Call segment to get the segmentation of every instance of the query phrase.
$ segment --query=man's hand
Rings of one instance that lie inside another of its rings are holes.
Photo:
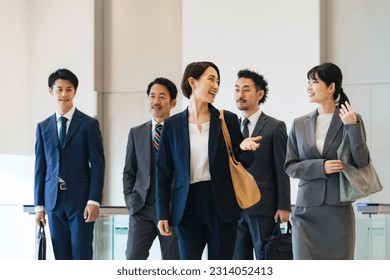
[[[172,235],[172,231],[169,229],[169,225],[168,220],[160,220],[158,223],[158,228],[160,232],[161,235],[166,236],[170,236]]]
[[[277,210],[277,211],[274,217],[275,222],[277,222],[279,218],[280,220],[281,223],[286,222],[289,220],[290,216],[290,211],[284,210]]]
[[[262,138],[262,136],[255,136],[257,137],[253,137],[247,138],[242,141],[240,145],[241,150],[253,150],[253,151],[260,147],[260,143],[258,143]]]
[[[40,225],[41,220],[44,226],[46,226],[45,211],[40,211],[36,212],[35,216],[35,220],[38,226],[39,225]]]
[[[97,220],[99,216],[100,212],[100,208],[96,205],[92,204],[87,204],[84,211],[84,216],[85,222],[93,222]]]

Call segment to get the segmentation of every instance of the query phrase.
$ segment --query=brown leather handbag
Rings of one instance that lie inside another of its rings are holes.
[[[224,116],[223,110],[220,110],[220,114],[221,124],[223,134],[226,145],[229,161],[229,167],[232,181],[235,193],[236,199],[240,208],[245,209],[250,207],[254,205],[259,202],[261,198],[261,194],[258,185],[253,177],[245,168],[240,162],[235,159],[234,153],[232,147],[230,135],[225,121]]]

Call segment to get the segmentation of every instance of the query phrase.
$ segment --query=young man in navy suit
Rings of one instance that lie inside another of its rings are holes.
[[[253,259],[253,250],[257,259],[261,259],[260,251],[262,240],[270,236],[275,228],[275,223],[279,218],[281,222],[288,222],[291,210],[290,201],[290,180],[284,170],[284,164],[286,157],[287,133],[285,123],[267,115],[260,109],[260,104],[266,102],[268,91],[268,84],[264,77],[256,72],[248,69],[245,69],[238,72],[238,79],[235,86],[235,96],[237,108],[242,112],[241,125],[243,129],[245,119],[247,123],[247,130],[242,132],[247,134],[251,137],[262,135],[261,148],[254,151],[255,156],[255,160],[248,169],[256,180],[261,191],[262,197],[261,201],[250,208],[243,210],[238,225],[237,237],[234,255],[234,259]]]
[[[57,112],[37,125],[35,151],[35,160],[34,201],[37,225],[41,222],[46,225],[45,213],[47,215],[55,259],[67,260],[86,259],[92,259],[92,248],[94,224],[100,213],[99,207],[102,200],[105,166],[102,138],[97,120],[81,112],[74,107],[73,100],[76,94],[78,85],[78,77],[68,69],[59,69],[50,75],[48,80],[49,92],[57,103]]]

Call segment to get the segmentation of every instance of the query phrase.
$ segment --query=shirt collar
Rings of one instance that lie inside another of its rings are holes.
[[[158,124],[155,120],[155,119],[152,118],[152,132],[155,128],[156,124]],[[164,121],[160,123],[162,126],[164,123]]]
[[[258,111],[257,111],[249,117],[248,118],[250,122],[250,124],[254,125],[254,123],[255,125],[262,112],[260,108],[259,109]],[[246,117],[242,116],[242,120],[243,119]]]
[[[74,114],[76,107],[72,107],[68,112],[63,115],[61,115],[57,110],[56,113],[56,120],[58,121],[61,116],[65,117],[69,120],[67,121],[71,121],[72,118]]]

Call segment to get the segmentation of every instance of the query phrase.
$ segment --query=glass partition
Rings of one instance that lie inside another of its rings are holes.
[[[356,246],[355,259],[364,260],[386,260],[390,259],[390,204],[366,203],[357,203],[357,209],[358,213],[356,216]]]

